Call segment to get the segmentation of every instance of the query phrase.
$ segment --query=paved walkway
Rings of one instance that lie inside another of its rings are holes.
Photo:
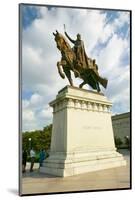
[[[39,173],[39,171],[37,167],[39,165],[35,165],[35,167],[34,171],[30,173],[27,169],[27,172],[23,175],[22,182],[22,193],[24,194],[45,193],[57,192],[76,191],[95,190],[110,189],[129,188],[130,186],[130,180],[129,151],[127,150],[122,150],[122,152],[124,156],[127,161],[127,166],[109,169],[93,172],[91,172],[83,174],[63,178],[50,175],[44,174]]]

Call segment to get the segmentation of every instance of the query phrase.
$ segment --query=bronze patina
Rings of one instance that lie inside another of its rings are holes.
[[[83,41],[81,39],[81,35],[79,34],[77,34],[77,36],[76,40],[71,39],[67,33],[65,32],[66,37],[74,44],[73,48],[71,48],[71,47],[67,40],[62,34],[57,31],[55,31],[57,32],[52,34],[55,36],[55,40],[57,45],[57,47],[60,51],[62,56],[61,59],[61,61],[57,62],[58,71],[61,77],[64,79],[66,74],[67,79],[68,79],[71,86],[73,86],[73,81],[71,75],[71,71],[73,71],[76,78],[78,77],[82,79],[84,81],[78,86],[82,89],[83,85],[87,84],[99,92],[100,92],[99,82],[105,89],[107,86],[107,82],[108,82],[106,78],[102,78],[99,74],[98,71],[98,67],[96,63],[96,60],[94,59],[89,58],[86,53]],[[61,67],[62,65],[62,69]]]

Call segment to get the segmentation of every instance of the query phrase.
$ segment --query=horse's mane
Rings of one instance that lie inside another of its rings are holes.
[[[71,50],[71,47],[66,38],[60,33],[59,34],[61,38],[62,36],[65,46],[69,49],[70,48]]]

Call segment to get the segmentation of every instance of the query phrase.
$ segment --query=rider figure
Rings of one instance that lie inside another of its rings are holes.
[[[66,31],[65,34],[70,41],[74,44],[73,51],[75,52],[76,58],[76,63],[75,61],[76,68],[78,67],[87,68],[88,66],[88,58],[86,54],[83,41],[81,39],[81,35],[79,34],[77,34],[77,39],[75,40],[71,39],[67,33]]]

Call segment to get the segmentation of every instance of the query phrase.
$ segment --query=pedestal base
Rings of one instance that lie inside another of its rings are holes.
[[[111,150],[101,151],[101,149],[98,150],[94,152],[76,152],[70,153],[66,155],[63,153],[52,153],[48,159],[46,159],[43,165],[44,166],[40,168],[40,172],[48,174],[50,174],[63,177],[72,176],[78,174],[89,172],[106,169],[116,167],[124,166],[126,165],[126,161],[124,160],[122,155],[114,150]]]
[[[123,156],[116,151],[112,126],[111,115],[110,109],[112,104],[103,94],[73,87],[67,86],[60,91],[57,96],[55,100],[50,103],[53,108],[53,127],[52,132],[51,143],[50,156],[45,161],[39,172],[42,172],[59,176],[71,176],[77,174],[110,168],[122,166],[126,164],[126,162],[123,158]]]

